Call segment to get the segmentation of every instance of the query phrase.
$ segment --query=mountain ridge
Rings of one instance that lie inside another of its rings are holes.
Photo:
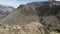
[[[10,6],[0,5],[0,20],[1,20],[11,13],[14,9],[15,11],[15,8]]]

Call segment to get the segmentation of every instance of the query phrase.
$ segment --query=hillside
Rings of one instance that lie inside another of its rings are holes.
[[[4,29],[5,28],[0,27],[1,31],[0,29],[0,34],[60,34],[59,32],[53,31],[49,31],[48,29],[44,28],[44,27],[40,22],[36,21],[33,21],[29,24],[27,24],[23,26],[19,29],[17,29],[17,30],[12,28],[8,30]]]
[[[26,25],[26,24],[30,24],[32,22],[35,21],[37,25],[38,24],[37,22],[41,23],[43,26],[44,29],[46,29],[44,30],[46,33],[48,34],[47,32],[49,32],[49,33],[51,32],[51,33],[57,32],[57,33],[60,33],[60,16],[59,15],[60,15],[60,2],[57,1],[48,1],[48,2],[32,2],[32,3],[29,3],[25,5],[21,5],[14,12],[7,16],[5,19],[3,19],[1,22],[3,24],[13,25],[14,26],[14,25]],[[27,25],[29,28],[30,26]],[[34,27],[35,25],[30,28]],[[36,22],[36,21],[38,21]],[[46,31],[48,31],[46,32]],[[46,30],[46,31],[45,30]]]
[[[32,22],[31,23],[26,25],[23,27],[22,27],[18,33],[19,34],[60,34],[59,32],[53,31],[49,31],[48,29],[44,28],[44,27],[40,22],[34,21]],[[17,31],[16,30],[16,32],[17,32]]]

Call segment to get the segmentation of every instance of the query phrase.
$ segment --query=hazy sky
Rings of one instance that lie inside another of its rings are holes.
[[[25,4],[31,2],[36,2],[47,1],[45,0],[0,0],[0,4],[2,5],[6,5],[16,7],[14,8],[18,7],[20,4]]]

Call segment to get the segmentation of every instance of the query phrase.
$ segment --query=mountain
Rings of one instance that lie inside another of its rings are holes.
[[[42,17],[45,16],[52,15],[56,16],[59,12],[60,8],[60,2],[54,1],[55,2],[50,1],[52,2],[35,2],[29,3],[25,5],[22,6],[21,4],[15,11],[14,9],[14,12],[9,15],[4,19],[3,20],[4,23],[7,23],[12,24],[10,23],[16,24],[20,24],[29,23],[31,21],[39,21],[41,19],[39,19],[42,15]],[[57,9],[56,10],[56,8],[57,8]]]
[[[29,26],[26,24],[29,24],[34,21],[37,22],[41,23],[42,24],[44,29],[46,33],[46,34],[49,34],[51,32],[55,33],[54,32],[60,33],[60,15],[59,17],[60,13],[60,2],[58,1],[49,1],[45,2],[35,2],[29,3],[25,5],[21,5],[15,10],[14,11],[14,12],[9,15],[0,22],[4,24],[13,25],[13,26],[16,25],[26,25],[29,27],[32,25]],[[36,28],[33,28],[34,32],[35,30],[34,29]],[[32,26],[33,27],[36,25]],[[36,24],[37,24],[37,23],[36,22]],[[36,32],[37,32],[37,31],[36,30]],[[47,33],[47,32],[48,32],[49,33]],[[41,32],[41,34],[42,34],[42,33]]]
[[[3,19],[4,18],[12,12],[15,8],[10,6],[0,5],[0,19]]]

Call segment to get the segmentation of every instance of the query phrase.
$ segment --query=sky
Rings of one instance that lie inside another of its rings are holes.
[[[24,4],[32,2],[37,2],[48,1],[46,0],[0,0],[0,4],[2,5],[6,5],[11,6],[17,8],[20,4]],[[60,1],[60,0],[57,0],[59,1]]]

